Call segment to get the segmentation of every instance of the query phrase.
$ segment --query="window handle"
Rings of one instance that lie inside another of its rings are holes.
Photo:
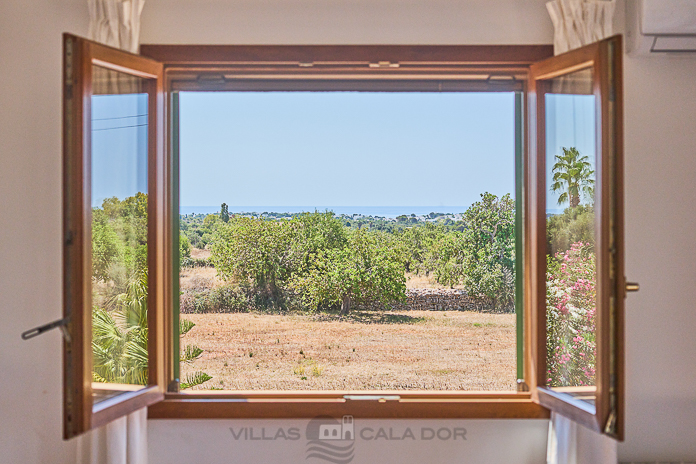
[[[639,283],[635,282],[626,282],[625,287],[626,292],[637,292],[641,289]]]
[[[60,328],[62,332],[64,337],[69,343],[70,337],[69,333],[67,329],[67,325],[69,321],[67,317],[62,319],[58,320],[42,325],[26,331],[21,334],[21,338],[24,340],[30,339],[56,328]]]

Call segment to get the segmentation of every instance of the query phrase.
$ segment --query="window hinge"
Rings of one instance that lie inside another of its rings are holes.
[[[174,379],[168,384],[167,391],[169,393],[179,393],[180,389],[180,383],[179,379]]]
[[[381,403],[384,403],[388,401],[400,401],[400,395],[363,395],[357,394],[355,395],[344,395],[344,400],[359,401],[377,401]]]
[[[63,335],[66,341],[70,342],[71,338],[69,333],[67,329],[67,325],[69,322],[69,318],[65,316],[65,318],[48,323],[34,328],[26,331],[21,334],[22,340],[27,340],[33,338],[46,332],[56,328],[60,328]]]
[[[530,390],[528,384],[522,379],[517,379],[517,392],[529,392]]]
[[[612,410],[608,418],[604,428],[604,433],[608,435],[615,436],[616,434],[616,415],[615,410]]]

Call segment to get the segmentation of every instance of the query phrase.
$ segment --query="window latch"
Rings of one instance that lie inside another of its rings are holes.
[[[385,61],[380,61],[376,62],[370,62],[369,64],[369,68],[399,68],[400,66],[401,65],[397,62]]]
[[[24,340],[28,340],[51,330],[56,328],[60,328],[63,335],[65,339],[69,342],[71,338],[67,329],[67,325],[69,321],[68,317],[63,318],[34,328],[26,331],[21,334],[21,338]]]
[[[626,292],[637,292],[640,290],[640,286],[639,283],[633,282],[626,282],[625,286],[626,290]]]
[[[354,395],[344,395],[344,400],[352,400],[373,401],[377,401],[383,403],[389,401],[398,401],[401,399],[399,395],[365,395],[358,394]]]

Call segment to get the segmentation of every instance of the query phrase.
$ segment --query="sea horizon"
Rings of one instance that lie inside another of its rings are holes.
[[[333,211],[337,216],[359,214],[367,216],[390,218],[396,218],[397,216],[414,214],[418,216],[423,216],[431,213],[454,214],[462,213],[467,210],[469,206],[345,206],[238,206],[228,205],[229,214],[254,213],[286,213],[295,214],[304,212],[325,211]],[[181,215],[196,214],[211,214],[220,212],[220,206],[180,206]]]

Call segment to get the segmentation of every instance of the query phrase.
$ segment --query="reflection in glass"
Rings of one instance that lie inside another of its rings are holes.
[[[111,386],[106,384],[146,385],[148,381],[147,318],[147,268],[148,196],[147,173],[148,151],[148,94],[143,91],[144,79],[93,66],[92,126],[91,139],[92,257],[93,386],[96,403],[125,390],[134,390],[132,386]]]
[[[553,387],[590,387],[595,385],[596,353],[596,272],[594,195],[596,162],[595,97],[592,92],[592,70],[588,69],[551,80],[549,90],[545,95],[546,145],[547,270],[546,302],[547,306],[547,385]],[[584,391],[576,388],[573,393]]]

